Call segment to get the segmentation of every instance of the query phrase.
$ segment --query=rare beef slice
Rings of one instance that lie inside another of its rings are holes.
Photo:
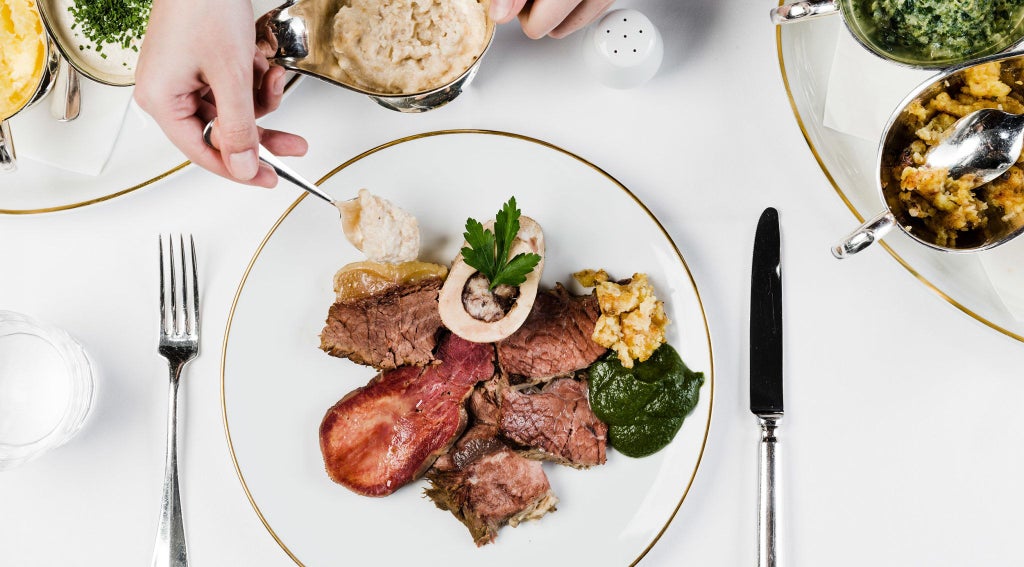
[[[530,314],[522,326],[512,335],[498,343],[498,361],[503,371],[507,374],[538,380],[565,375],[587,367],[607,350],[591,339],[601,310],[594,295],[574,296],[559,284],[555,289],[538,294]]]
[[[590,406],[586,381],[572,378],[557,378],[540,387],[510,386],[504,378],[496,377],[478,386],[474,391],[469,402],[470,413],[477,421],[492,426],[502,438],[529,458],[546,460],[578,468],[585,468],[606,463],[608,426],[597,418]]]
[[[533,449],[536,453],[527,455],[580,468],[606,463],[608,427],[596,417],[589,404],[587,384],[583,381],[570,378],[559,378],[548,383],[539,391],[506,388],[502,393],[498,414],[498,426],[504,436],[515,444]]]

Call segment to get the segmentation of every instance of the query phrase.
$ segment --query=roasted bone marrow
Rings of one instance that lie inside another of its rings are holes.
[[[531,312],[538,290],[544,263],[545,244],[542,230],[539,224],[531,218],[523,216],[519,218],[520,228],[511,244],[508,256],[513,257],[519,254],[536,254],[540,256],[539,264],[525,276],[525,281],[516,287],[517,291],[510,292],[514,297],[507,308],[501,306],[501,297],[485,298],[486,294],[494,295],[494,290],[488,290],[488,285],[479,290],[479,270],[468,263],[462,252],[456,257],[439,296],[440,317],[445,327],[466,340],[481,343],[493,343],[509,336],[522,326]],[[493,229],[495,222],[491,221],[483,225],[486,230]],[[463,247],[464,251],[471,246],[467,240]]]

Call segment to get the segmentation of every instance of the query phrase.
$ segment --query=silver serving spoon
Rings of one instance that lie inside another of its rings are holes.
[[[347,239],[359,250],[363,250],[363,237],[360,225],[361,206],[359,197],[340,201],[332,198],[302,176],[291,169],[260,143],[258,151],[259,160],[271,166],[279,176],[289,181],[333,206],[340,215],[342,228]],[[212,142],[212,133],[214,121],[209,121],[203,129],[203,138],[206,144],[212,148],[217,149]]]
[[[1024,115],[1012,114],[994,108],[977,110],[961,118],[954,123],[947,135],[928,151],[922,168],[933,169],[948,169],[950,178],[958,179],[970,175],[974,176],[973,189],[995,179],[1004,173],[1019,159],[1024,148]],[[831,249],[834,256],[841,259],[858,252],[886,235],[898,222],[892,210],[887,210],[866,222]],[[1011,233],[992,239],[997,242],[1020,231],[1014,227],[1006,227]]]
[[[339,203],[322,191],[315,185],[293,170],[261,144],[259,145],[258,156],[259,160],[271,166],[279,176],[289,181],[308,192],[337,207]],[[212,142],[212,133],[214,121],[210,120],[203,129],[203,138],[206,144],[212,148],[217,149]]]
[[[1024,147],[1024,115],[1013,114],[992,108],[978,110],[959,119],[951,128],[950,133],[926,154],[924,167],[935,169],[948,169],[950,178],[960,178],[966,175],[974,175],[976,187],[993,180],[1007,171],[1019,158]]]

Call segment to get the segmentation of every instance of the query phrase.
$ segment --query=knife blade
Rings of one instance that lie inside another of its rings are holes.
[[[750,410],[758,416],[783,414],[783,345],[782,292],[780,238],[779,216],[776,209],[768,208],[761,214],[755,237],[751,281],[750,342]]]
[[[751,281],[750,340],[750,409],[758,417],[761,433],[759,448],[758,553],[758,567],[775,567],[777,560],[776,537],[776,429],[783,414],[783,339],[780,216],[775,208],[767,208],[760,217],[755,236]]]

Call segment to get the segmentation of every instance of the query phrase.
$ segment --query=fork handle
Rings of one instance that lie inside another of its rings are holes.
[[[156,542],[152,562],[152,567],[187,567],[188,563],[179,493],[179,487],[177,471],[176,440],[176,421],[177,395],[181,365],[171,366],[170,373],[169,400],[165,470]]]

